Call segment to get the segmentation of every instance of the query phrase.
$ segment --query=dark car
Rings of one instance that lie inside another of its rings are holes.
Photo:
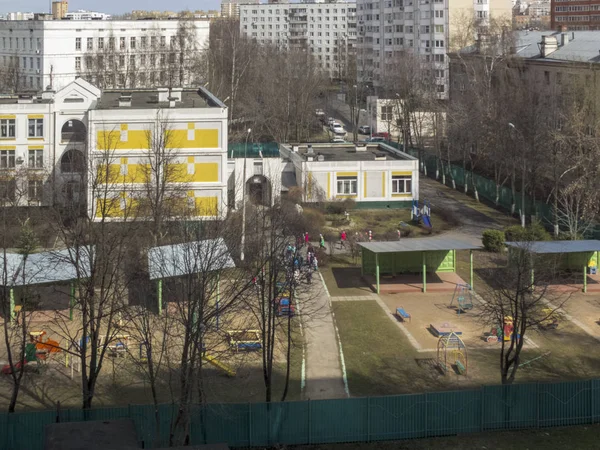
[[[389,133],[387,132],[377,132],[372,134],[372,137],[381,137],[385,139],[385,140],[389,140]]]
[[[358,133],[361,134],[367,135],[370,134],[371,130],[370,126],[365,125],[358,127]]]

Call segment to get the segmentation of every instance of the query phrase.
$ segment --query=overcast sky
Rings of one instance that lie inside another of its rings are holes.
[[[112,14],[119,14],[136,9],[150,10],[157,9],[166,9],[164,5],[168,5],[168,9],[172,11],[188,10],[197,10],[220,9],[220,0],[170,0],[166,2],[163,0],[91,0],[71,0],[69,3],[69,10],[74,11],[80,9],[92,10]],[[24,12],[48,12],[50,7],[50,0],[0,0],[0,13],[13,12],[19,11]]]

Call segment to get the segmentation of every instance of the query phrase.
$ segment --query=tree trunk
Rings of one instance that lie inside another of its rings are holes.
[[[511,191],[512,195],[511,202],[511,215],[515,216],[514,215],[516,211],[516,172],[514,166],[513,169],[511,177]]]

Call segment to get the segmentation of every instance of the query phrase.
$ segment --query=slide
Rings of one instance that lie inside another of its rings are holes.
[[[432,228],[431,220],[429,215],[423,215],[422,217],[424,226],[429,227],[427,228]]]
[[[203,360],[204,360],[221,370],[225,372],[229,377],[235,377],[236,373],[233,369],[219,361],[215,357],[208,354],[203,355]]]

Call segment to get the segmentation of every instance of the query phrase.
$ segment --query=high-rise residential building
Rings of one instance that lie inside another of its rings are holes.
[[[6,20],[10,21],[29,20],[33,20],[34,16],[34,12],[10,12],[6,14]]]
[[[269,44],[284,48],[300,48],[309,51],[329,74],[333,78],[343,77],[355,53],[357,33],[356,18],[356,2],[339,2],[315,2],[293,3],[245,4],[240,5],[240,29],[242,33],[254,39],[261,44]]]
[[[551,27],[555,30],[560,29],[565,30],[600,30],[600,0],[551,0]]]
[[[125,21],[75,20],[28,21],[0,21],[0,66],[14,74],[10,79],[17,83],[9,88],[15,91],[43,89],[50,85],[55,89],[59,89],[77,78],[82,77],[102,88],[121,88],[167,86],[185,86],[191,82],[193,58],[208,42],[209,20],[187,20],[181,25],[189,28],[188,39],[177,39],[180,20],[129,20]]]
[[[419,56],[423,61],[433,64],[438,87],[437,91],[440,98],[447,98],[448,82],[448,65],[446,54],[453,49],[453,45],[463,45],[467,21],[479,21],[481,25],[489,21],[491,17],[500,18],[504,17],[510,22],[512,15],[512,0],[431,0],[427,1],[409,0],[357,0],[358,28],[357,55],[357,66],[360,78],[365,82],[372,83],[375,88],[380,87],[385,74],[395,70],[398,58],[407,51]],[[453,44],[453,37],[464,36]]]
[[[239,18],[240,14],[240,4],[252,4],[256,5],[260,3],[260,0],[223,0],[221,3],[221,17],[230,18]]]
[[[54,20],[60,20],[66,17],[66,15],[68,12],[68,1],[66,0],[60,0],[58,1],[53,1],[52,4],[52,15]]]

